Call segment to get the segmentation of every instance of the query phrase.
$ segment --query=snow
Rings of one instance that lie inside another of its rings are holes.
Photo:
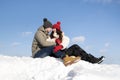
[[[66,67],[65,67],[60,59],[57,59],[52,57],[38,58],[34,59],[30,57],[20,57],[2,56],[1,54],[0,59],[0,80],[119,80],[120,78],[120,65],[114,64],[93,64],[80,60],[79,62]]]

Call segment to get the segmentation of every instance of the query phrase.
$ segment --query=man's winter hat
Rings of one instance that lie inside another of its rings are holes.
[[[60,24],[62,23],[59,21],[55,24],[54,24],[52,28],[60,31],[61,29]]]
[[[52,23],[51,22],[46,19],[48,18],[44,18],[43,21],[44,22],[43,25],[44,28],[52,28]]]

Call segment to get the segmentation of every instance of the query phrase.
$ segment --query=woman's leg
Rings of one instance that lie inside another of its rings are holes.
[[[88,55],[81,47],[76,44],[73,45],[67,49],[65,53],[69,55],[70,56],[79,56],[83,59],[86,59],[87,54]]]
[[[62,59],[66,56],[65,53],[61,52],[63,51],[59,51],[55,53],[52,54],[54,54],[56,58],[61,58]]]
[[[101,58],[105,58],[102,56],[99,58],[94,57],[93,55],[89,54],[85,51],[79,46],[76,44],[73,45],[69,48],[66,50],[66,54],[68,54],[70,56],[80,56],[82,60],[83,60],[93,63],[97,63],[103,59]]]

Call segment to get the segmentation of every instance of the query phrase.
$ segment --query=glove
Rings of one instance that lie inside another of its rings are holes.
[[[64,47],[61,45],[57,45],[59,46],[55,46],[53,52],[54,50],[54,54],[55,53],[62,49]]]
[[[57,45],[60,45],[62,41],[60,39],[56,39],[55,41]]]

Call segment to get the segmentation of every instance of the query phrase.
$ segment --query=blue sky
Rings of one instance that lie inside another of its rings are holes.
[[[31,56],[31,46],[34,35],[34,34],[38,28],[40,26],[43,24],[42,19],[45,17],[49,19],[53,24],[57,22],[57,21],[61,21],[61,25],[62,29],[67,36],[69,36],[69,37],[71,41],[69,47],[73,44],[77,44],[79,45],[89,53],[90,53],[98,57],[102,55],[106,56],[106,59],[104,63],[109,63],[120,64],[120,41],[120,36],[119,38],[120,32],[120,0],[0,0],[0,38],[0,54],[2,55],[17,56]]]

